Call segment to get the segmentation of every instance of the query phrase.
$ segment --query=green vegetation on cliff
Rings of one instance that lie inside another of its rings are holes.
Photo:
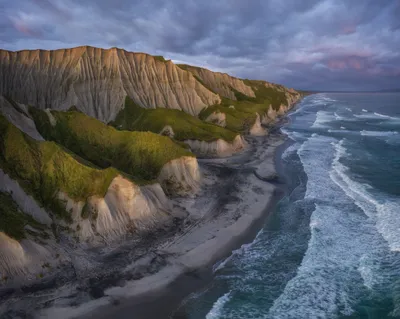
[[[11,178],[15,179],[26,192],[31,195],[46,209],[51,211],[63,219],[70,220],[69,214],[65,209],[65,203],[61,202],[56,196],[59,191],[66,193],[69,197],[76,201],[84,201],[89,197],[95,195],[104,196],[112,180],[119,173],[115,168],[109,168],[104,170],[96,169],[87,165],[75,155],[69,153],[61,147],[53,142],[42,142],[34,140],[7,121],[4,116],[0,115],[0,166]]]
[[[153,56],[154,59],[161,62],[168,62],[171,60],[167,60],[162,56]]]
[[[48,114],[44,111],[34,108],[30,108],[30,112],[34,119],[37,129],[45,139],[54,141],[58,143],[87,160],[102,168],[114,167],[133,177],[136,182],[143,182],[153,180],[157,178],[163,166],[168,162],[174,159],[184,156],[195,156],[167,137],[149,132],[138,132],[120,131],[80,112],[72,111],[65,112],[51,111],[51,115],[55,120],[54,126],[52,126]]]
[[[211,123],[207,123],[180,110],[160,108],[154,109],[146,109],[136,105],[128,96],[125,101],[125,105],[124,109],[120,111],[115,120],[112,124],[119,129],[134,131],[151,131],[159,134],[165,126],[171,126],[174,132],[174,138],[179,141],[189,140],[187,139],[201,140],[209,142],[221,139],[231,142],[238,135],[236,133]]]
[[[36,229],[39,236],[46,237],[46,234],[42,232],[45,228],[45,226],[39,223],[30,216],[22,212],[9,193],[3,192],[0,191],[0,232],[3,232],[10,237],[19,240],[26,238],[26,232],[25,227],[29,225],[30,226]]]
[[[281,105],[288,105],[288,102],[286,94],[292,94],[283,86],[274,84],[270,84],[264,81],[250,80],[246,79],[242,81],[248,86],[251,87],[255,94],[255,97],[251,97],[244,94],[231,87],[230,90],[234,92],[236,100],[232,100],[228,98],[221,97],[222,102],[204,109],[199,115],[200,118],[204,120],[213,112],[221,112],[226,114],[226,128],[238,132],[246,132],[254,123],[256,119],[256,112],[260,115],[266,114],[271,106],[275,110],[279,109]],[[180,68],[189,72],[201,68],[182,64],[178,64]],[[197,81],[211,91],[213,91],[213,89],[207,86],[194,72],[193,74]]]

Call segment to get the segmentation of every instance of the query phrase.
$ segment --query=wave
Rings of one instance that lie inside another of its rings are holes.
[[[339,115],[335,112],[334,113],[335,119],[339,121],[346,119],[345,118]]]
[[[283,160],[287,160],[293,153],[297,152],[298,148],[300,147],[300,143],[298,143],[296,142],[288,147],[281,156],[282,161]]]
[[[374,115],[385,118],[393,119],[393,117],[386,115],[375,112],[374,111]]]
[[[229,292],[220,297],[213,305],[212,309],[210,310],[206,316],[206,319],[217,319],[221,318],[221,317],[223,310],[224,305],[231,299],[231,291],[229,291]]]
[[[314,122],[311,127],[312,128],[325,128],[327,127],[325,124],[332,122],[337,119],[335,117],[331,112],[325,111],[318,111]]]
[[[363,136],[368,136],[381,137],[397,135],[399,133],[395,131],[369,131],[363,130],[359,133]]]
[[[353,199],[356,205],[361,208],[364,213],[375,222],[377,230],[388,243],[391,251],[400,251],[400,238],[398,235],[398,229],[400,229],[400,217],[398,214],[398,207],[400,207],[400,200],[392,199],[383,195],[381,197],[386,199],[377,200],[369,191],[374,189],[371,185],[358,182],[355,181],[349,177],[348,173],[350,169],[339,161],[339,160],[347,155],[347,149],[343,146],[345,139],[334,145],[336,151],[334,160],[332,166],[331,177],[334,182],[344,191],[346,195]]]
[[[354,131],[348,130],[344,127],[340,127],[339,131],[338,129],[329,129],[328,132],[331,133],[338,133],[344,135],[342,134],[346,134],[350,135],[350,134],[352,135],[357,134],[359,133]]]
[[[358,118],[363,119],[385,120],[386,123],[395,121],[396,122],[400,121],[400,118],[382,114],[375,112],[374,113],[360,114],[354,114],[354,117]]]
[[[362,112],[368,112],[368,110],[364,109],[362,109]]]
[[[319,95],[314,95],[311,100],[307,101],[307,104],[311,106],[322,105],[326,105],[329,103],[337,102],[335,101],[337,100],[328,97],[322,94],[321,95],[317,94]]]
[[[261,229],[258,233],[256,237],[252,242],[248,244],[244,244],[238,249],[232,251],[231,255],[222,261],[217,263],[213,266],[213,273],[215,273],[220,270],[224,268],[235,256],[241,255],[247,251],[256,241],[258,241],[259,236],[263,231],[263,229]]]
[[[343,211],[344,206],[350,210],[354,205],[352,201],[343,196],[343,191],[331,181],[329,174],[334,152],[332,144],[338,140],[322,135],[315,134],[299,147],[298,153],[308,180],[304,202],[315,203],[315,208],[311,215],[309,224],[311,235],[306,252],[294,278],[289,281],[281,294],[274,302],[266,318],[325,318],[339,312],[347,316],[353,312],[349,292],[355,284],[359,290],[362,286],[362,282],[358,282],[359,275],[356,268],[361,257],[367,249],[372,240],[368,236],[368,232],[361,226],[354,227],[355,221]]]

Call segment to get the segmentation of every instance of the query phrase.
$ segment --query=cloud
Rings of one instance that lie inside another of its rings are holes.
[[[168,2],[159,0],[140,1],[136,0],[13,0],[0,0],[0,47],[13,50],[42,48],[52,49],[82,45],[92,45],[106,48],[116,46],[131,50],[166,56],[175,61],[198,65],[246,78],[263,79],[302,89],[377,89],[399,86],[400,49],[400,0],[304,0],[254,0],[250,1],[234,0],[177,0]]]

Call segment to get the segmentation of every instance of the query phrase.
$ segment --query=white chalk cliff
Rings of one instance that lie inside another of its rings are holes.
[[[197,140],[185,140],[184,142],[189,145],[193,153],[203,157],[225,157],[230,156],[236,153],[242,151],[246,147],[246,143],[242,136],[237,135],[232,142],[228,142],[222,139],[218,139],[214,141],[210,142]]]
[[[0,95],[8,96],[17,102],[38,107],[42,109],[48,108],[60,110],[66,110],[73,106],[88,115],[106,122],[113,120],[122,108],[127,95],[137,104],[146,108],[153,108],[158,107],[179,109],[196,116],[203,108],[220,102],[220,97],[206,88],[189,72],[183,70],[175,65],[170,61],[161,61],[152,56],[142,53],[134,53],[115,48],[103,49],[86,46],[69,49],[63,49],[51,51],[41,50],[27,50],[15,52],[0,49],[0,73],[2,77],[0,84]]]
[[[243,82],[243,80],[236,78],[225,73],[215,72],[203,68],[186,65],[182,67],[195,75],[210,89],[224,97],[234,100],[236,100],[234,89],[239,92],[250,97],[255,97],[255,94],[251,87],[250,87]]]
[[[257,136],[264,136],[268,134],[267,130],[263,127],[262,126],[260,118],[260,116],[257,112],[256,115],[256,120],[252,127],[251,127],[249,131],[250,135]]]
[[[43,274],[47,269],[42,265],[46,264],[54,266],[54,262],[50,262],[55,259],[55,255],[51,248],[39,244],[30,239],[25,239],[18,241],[8,236],[4,233],[0,231],[0,288],[2,281],[13,281],[18,280],[31,279],[40,274]]]
[[[44,140],[37,130],[34,121],[31,119],[26,105],[15,103],[14,105],[8,100],[4,97],[0,95],[0,113],[4,115],[9,122],[25,133],[31,137],[36,140],[42,141]]]
[[[169,194],[173,195],[177,195],[184,196],[196,194],[200,187],[201,175],[197,160],[195,157],[185,156],[170,161],[164,165],[158,177],[158,180],[161,185]]]

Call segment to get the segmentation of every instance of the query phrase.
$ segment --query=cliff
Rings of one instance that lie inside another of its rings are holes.
[[[115,48],[103,49],[85,46],[68,49],[63,49],[51,51],[41,50],[27,50],[15,52],[0,50],[0,95],[8,96],[17,102],[38,107],[42,109],[49,108],[57,110],[66,110],[73,106],[88,115],[106,122],[112,121],[123,107],[126,95],[139,105],[146,108],[162,107],[182,110],[196,116],[203,108],[220,102],[220,97],[207,89],[189,72],[183,70],[169,61],[165,61],[144,53],[134,53]]]
[[[206,87],[217,93],[223,97],[233,100],[237,100],[236,96],[237,92],[245,95],[251,97],[255,97],[254,91],[240,79],[236,78],[225,73],[213,72],[207,69],[202,68],[188,65],[178,65],[181,69],[186,70],[190,72]]]
[[[206,121],[214,119],[217,114],[219,119],[224,119],[214,123],[222,125],[227,129],[257,136],[267,134],[262,125],[268,125],[274,122],[278,116],[283,114],[293,107],[294,104],[302,97],[301,93],[293,89],[289,89],[281,85],[270,83],[265,81],[251,80],[242,80],[244,84],[251,88],[254,93],[254,97],[247,95],[235,90],[235,94],[236,100],[234,100],[223,97],[220,104],[211,106],[203,110],[199,115],[200,118]],[[191,70],[191,68],[186,69]]]

